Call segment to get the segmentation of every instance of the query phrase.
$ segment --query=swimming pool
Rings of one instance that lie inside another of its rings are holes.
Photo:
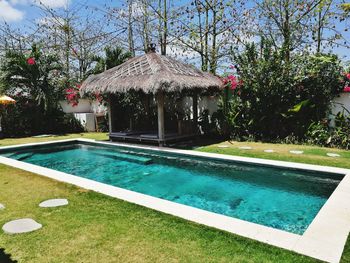
[[[88,189],[113,197],[234,234],[286,249],[327,262],[339,262],[349,233],[350,223],[350,170],[341,168],[305,164],[191,151],[166,148],[119,144],[79,138],[66,140],[0,147],[0,163],[34,173],[42,176]]]
[[[338,174],[268,166],[202,157],[189,156],[165,152],[110,145],[98,145],[87,142],[68,142],[54,145],[5,150],[0,155],[24,162],[48,168],[140,193],[208,211],[282,230],[297,234],[303,234],[344,176],[344,174]]]

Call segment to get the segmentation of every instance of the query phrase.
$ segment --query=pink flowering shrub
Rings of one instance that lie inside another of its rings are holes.
[[[343,90],[343,92],[350,92],[350,73],[346,73],[344,74],[345,78],[345,86]]]
[[[80,95],[79,91],[81,86],[79,85],[81,84],[76,84],[76,85],[65,90],[66,94],[65,95],[67,102],[73,106],[74,107],[78,105],[80,97]]]
[[[65,97],[68,103],[75,107],[79,104],[79,99],[81,99],[82,98],[80,94],[80,92],[81,84],[76,84],[71,87],[67,88],[65,91]],[[102,103],[103,99],[102,95],[100,93],[97,92],[87,97],[93,100],[97,100],[100,103]]]

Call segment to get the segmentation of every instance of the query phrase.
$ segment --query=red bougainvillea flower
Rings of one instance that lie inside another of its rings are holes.
[[[34,65],[36,62],[34,57],[31,57],[27,59],[27,64],[32,65]]]
[[[350,73],[347,73],[346,76],[350,81]]]
[[[346,92],[350,92],[350,86],[346,86],[348,87],[345,87],[343,91]]]
[[[230,75],[228,76],[223,79],[223,83],[224,85],[228,85],[232,90],[234,90],[239,86],[243,84],[243,82],[242,81],[238,81],[237,77],[233,75]]]
[[[74,107],[78,105],[80,96],[79,95],[79,90],[78,85],[75,85],[75,87],[70,87],[65,90],[65,95],[67,102],[73,106]]]

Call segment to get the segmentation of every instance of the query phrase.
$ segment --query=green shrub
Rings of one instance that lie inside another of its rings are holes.
[[[3,134],[7,137],[27,136],[39,134],[56,133],[54,134],[63,133],[83,132],[83,127],[72,115],[66,114],[58,108],[53,108],[48,111],[42,110],[42,108],[37,105],[35,101],[21,95],[22,96],[11,96],[16,100],[16,104],[12,105],[8,105],[1,110]]]
[[[237,65],[234,72],[236,79],[232,78],[227,80],[230,93],[226,98],[227,102],[222,103],[222,108],[232,137],[239,138],[253,138],[257,140],[282,140],[286,138],[295,138],[302,141],[310,125],[328,117],[330,102],[343,88],[340,63],[337,57],[332,55],[305,55],[295,56],[289,64],[284,61],[283,53],[275,48],[269,43],[262,41],[260,48],[253,44],[247,45],[245,50],[237,55],[233,54],[233,59]],[[238,82],[232,86],[232,81]]]
[[[316,122],[311,124],[306,135],[307,142],[309,143],[323,146],[334,147],[345,149],[350,149],[350,114],[343,112],[338,113],[335,118],[334,127],[329,127],[328,122]]]

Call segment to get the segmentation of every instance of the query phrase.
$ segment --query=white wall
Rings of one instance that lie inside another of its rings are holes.
[[[91,101],[87,99],[80,99],[78,105],[73,107],[72,105],[67,102],[68,101],[63,100],[59,102],[62,108],[63,112],[64,112],[68,114],[73,114],[76,119],[80,122],[86,131],[92,132],[96,130],[95,118],[95,114],[106,114],[107,110],[106,106],[105,106],[97,101]]]
[[[198,97],[198,113],[199,117],[200,115],[203,111],[207,109],[209,111],[209,115],[211,115],[218,110],[218,102],[219,98],[215,96],[204,96],[202,97]],[[189,108],[189,112],[192,119],[193,117],[192,97],[184,97],[181,101],[181,105],[185,110]]]
[[[73,107],[72,105],[67,102],[68,101],[63,100],[59,102],[62,108],[63,112],[68,113],[91,113],[91,102],[87,99],[80,99],[78,105]]]
[[[331,121],[331,125],[334,125],[334,119],[335,115],[339,112],[341,112],[345,109],[344,108],[348,110],[350,113],[350,92],[345,92],[343,93],[342,93],[336,98],[331,102],[331,111],[332,113],[330,117]],[[347,113],[346,110],[345,113]]]
[[[335,98],[332,102],[332,113],[336,114],[338,112],[343,110],[343,107],[350,111],[350,92],[344,92],[339,95],[339,97]]]

